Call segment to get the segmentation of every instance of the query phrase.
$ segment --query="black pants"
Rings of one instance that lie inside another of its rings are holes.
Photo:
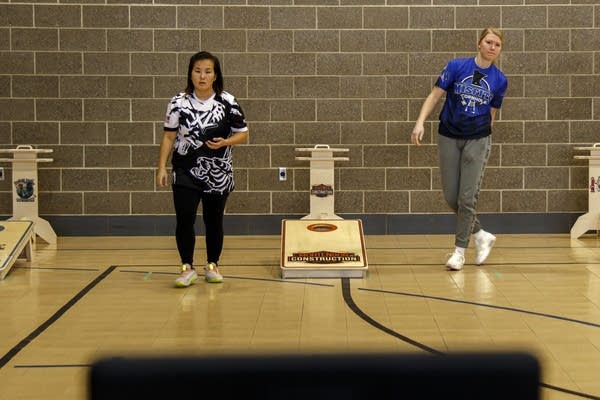
[[[220,194],[205,193],[200,190],[185,186],[177,185],[172,186],[176,218],[176,241],[178,250],[181,258],[181,262],[193,265],[193,260],[196,236],[194,227],[199,204],[202,202],[202,214],[206,232],[205,238],[207,253],[207,262],[211,262],[218,263],[222,251],[224,235],[223,226],[223,219],[226,202],[228,197],[228,193]]]

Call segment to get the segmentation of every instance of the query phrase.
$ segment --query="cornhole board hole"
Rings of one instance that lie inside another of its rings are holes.
[[[33,241],[35,236],[33,222],[24,220],[17,221],[0,221],[0,280],[3,280],[9,272],[16,260],[20,258],[24,258],[30,262],[32,258],[32,249]]]
[[[361,220],[312,220],[303,219],[299,220],[282,220],[281,249],[281,269],[283,278],[331,278],[344,277],[359,278],[363,277],[368,267],[362,224]]]

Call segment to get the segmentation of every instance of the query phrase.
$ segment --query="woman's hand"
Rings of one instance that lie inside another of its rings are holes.
[[[214,150],[218,149],[222,147],[228,146],[228,144],[227,140],[221,137],[216,137],[212,139],[205,142],[206,146],[211,149]]]
[[[420,145],[423,138],[424,132],[424,126],[421,124],[416,124],[412,132],[411,137],[411,142],[414,144],[418,146]]]
[[[421,144],[425,131],[424,126],[426,119],[430,114],[433,110],[438,101],[446,94],[446,91],[437,86],[434,86],[431,92],[425,100],[422,106],[414,128],[411,135],[411,142],[418,146]]]
[[[160,167],[162,168],[158,168],[156,175],[156,182],[158,187],[166,187],[168,183],[168,173],[165,167]]]

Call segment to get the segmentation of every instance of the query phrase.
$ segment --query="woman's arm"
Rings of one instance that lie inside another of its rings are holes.
[[[496,118],[496,116],[498,109],[493,107],[491,107],[490,110],[491,118],[491,122],[490,124],[492,127]]]
[[[207,147],[214,150],[227,146],[231,146],[246,143],[248,139],[249,135],[249,131],[248,130],[244,131],[235,133],[226,139],[221,137],[216,137],[206,142]]]
[[[434,86],[431,92],[425,100],[423,104],[411,135],[411,141],[413,144],[420,145],[424,134],[424,125],[425,121],[430,114],[433,110],[440,99],[442,97],[445,95],[446,91],[436,86]]]
[[[170,155],[172,151],[174,142],[176,137],[176,132],[172,131],[164,131],[160,146],[159,153],[159,158],[157,166],[156,182],[159,187],[165,187],[168,182],[167,163]]]

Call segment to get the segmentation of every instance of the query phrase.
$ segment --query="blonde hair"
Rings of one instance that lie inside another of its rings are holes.
[[[483,39],[484,39],[486,35],[490,34],[494,34],[495,35],[499,38],[502,45],[504,45],[504,36],[502,32],[499,29],[491,27],[486,27],[481,33],[479,37],[478,44],[480,44]]]

